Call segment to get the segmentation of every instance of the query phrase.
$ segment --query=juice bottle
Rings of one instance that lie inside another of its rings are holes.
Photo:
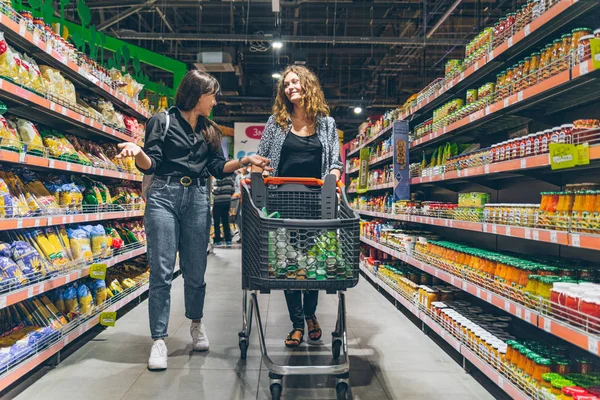
[[[598,233],[600,230],[600,191],[596,191],[595,194],[595,200],[594,207],[593,216],[591,224],[591,231],[594,233]]]
[[[560,218],[566,208],[567,196],[567,192],[558,192],[558,201],[555,209],[555,213],[549,215],[549,225],[554,227],[554,228],[558,229],[560,225]]]
[[[582,212],[581,222],[580,224],[583,232],[590,233],[592,232],[593,221],[593,217],[597,195],[596,191],[589,190],[585,192],[585,199]]]
[[[550,199],[550,193],[552,192],[542,192],[541,195],[541,199],[540,206],[538,210],[536,210],[535,217],[535,226],[539,226],[540,225],[543,218],[548,212],[548,207]]]
[[[575,194],[572,211],[571,215],[572,221],[575,227],[579,230],[581,230],[580,222],[583,215],[584,208],[586,195],[586,191],[576,191]]]

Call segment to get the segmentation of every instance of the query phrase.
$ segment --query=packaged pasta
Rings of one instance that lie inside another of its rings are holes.
[[[4,76],[11,77],[15,76],[16,64],[13,53],[6,40],[3,32],[0,32],[0,74]]]
[[[12,218],[14,214],[13,213],[13,199],[10,193],[5,181],[0,177],[0,218]]]
[[[107,291],[106,284],[104,280],[91,280],[88,286],[92,294],[93,299],[96,306],[100,305],[106,301],[107,295]]]
[[[80,161],[76,151],[61,133],[55,131],[43,130],[41,134],[44,146],[48,149],[49,155],[60,160],[70,162],[79,163]]]
[[[43,80],[41,74],[39,67],[35,61],[31,58],[24,54],[22,61],[27,66],[30,78],[30,87],[34,90],[40,93],[45,93],[45,85]]]
[[[63,293],[65,289],[64,287],[58,287],[54,292],[53,300],[54,298],[54,304],[59,311],[63,316],[68,314],[67,313],[66,306],[64,301],[64,297]]]
[[[65,288],[64,293],[62,293],[65,306],[66,316],[69,321],[71,321],[79,315],[80,315],[80,309],[78,300],[77,291],[75,285],[70,285]]]
[[[58,189],[59,197],[59,203],[61,207],[68,209],[68,211],[76,213],[80,212],[83,200],[83,196],[81,192],[76,185],[72,184],[64,184]]]
[[[0,138],[3,138],[0,146],[2,149],[14,151],[20,151],[21,147],[20,137],[19,137],[17,132],[13,128],[9,128],[9,125],[6,119],[2,116],[0,116]]]
[[[2,255],[0,258],[0,270],[3,276],[10,281],[12,285],[23,285],[29,282],[29,281],[14,261],[9,257]]]
[[[69,259],[73,260],[74,258],[71,251],[70,242],[65,226],[61,225],[58,230],[60,240],[64,248]]]
[[[24,241],[14,241],[11,246],[12,259],[20,268],[24,275],[36,273],[45,275],[53,270],[51,267],[30,244]]]
[[[68,322],[65,317],[63,313],[54,305],[46,295],[42,295],[40,299],[46,308],[57,318],[61,325],[65,326]],[[64,303],[63,301],[63,305],[64,307]]]
[[[92,295],[88,287],[84,283],[80,283],[77,289],[77,293],[79,304],[81,314],[86,314],[90,312],[93,306],[93,302]]]
[[[73,259],[88,262],[93,262],[93,256],[89,234],[85,230],[78,227],[79,228],[67,228],[68,235]]]
[[[109,248],[107,245],[108,240],[105,229],[102,225],[98,225],[91,227],[89,232],[91,237],[92,251],[94,258],[109,258]]]

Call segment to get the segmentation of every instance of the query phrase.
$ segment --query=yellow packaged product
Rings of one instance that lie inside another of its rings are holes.
[[[31,122],[27,120],[21,119],[17,119],[17,127],[21,140],[28,145],[28,152],[35,151],[44,154],[44,147],[42,139],[40,134],[35,125]]]
[[[74,260],[83,261],[88,263],[93,261],[93,255],[91,247],[90,237],[86,231],[80,228],[67,228],[72,255]]]
[[[13,52],[6,41],[3,32],[0,32],[0,74],[4,76],[10,77],[14,77],[16,67],[16,63],[14,57]]]
[[[8,123],[4,117],[0,115],[0,136],[2,139],[1,146],[3,149],[7,149],[15,151],[20,151],[21,145],[20,138],[15,130],[10,128]]]
[[[84,284],[79,284],[77,291],[80,310],[82,314],[86,314],[90,312],[93,306],[93,298],[91,293],[88,287]]]
[[[65,226],[60,226],[59,230],[58,231],[60,240],[63,246],[63,247],[67,252],[69,258],[73,260],[73,257],[71,249],[70,242]]]

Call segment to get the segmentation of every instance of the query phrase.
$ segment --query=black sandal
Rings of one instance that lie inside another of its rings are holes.
[[[287,336],[285,344],[286,347],[291,348],[296,348],[303,342],[304,330],[302,329],[293,329]],[[300,332],[302,335],[299,341],[298,339],[297,339],[293,337],[296,332]],[[292,342],[293,343],[288,343],[288,342]]]
[[[312,317],[306,317],[307,326],[309,326],[309,322],[312,322],[313,326],[313,329],[309,331],[308,335],[311,340],[316,341],[320,340],[322,336],[322,331],[318,322],[317,318],[313,315]],[[315,335],[316,333],[316,336],[312,336],[310,335]]]

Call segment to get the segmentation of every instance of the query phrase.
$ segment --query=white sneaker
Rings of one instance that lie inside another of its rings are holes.
[[[209,348],[209,341],[206,334],[204,326],[201,322],[198,323],[192,322],[190,329],[190,333],[192,337],[193,346],[193,350],[198,351],[207,351]]]
[[[148,370],[156,370],[158,371],[167,369],[167,348],[164,340],[160,339],[154,341],[148,363]]]

